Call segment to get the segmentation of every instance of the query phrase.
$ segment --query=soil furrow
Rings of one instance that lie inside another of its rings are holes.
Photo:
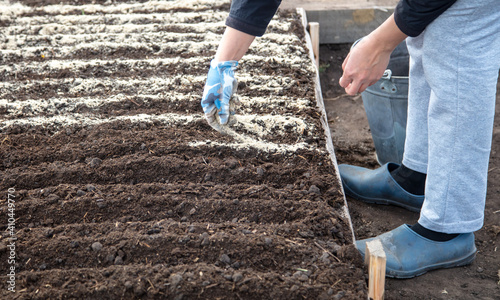
[[[51,78],[92,78],[113,77],[117,78],[124,77],[146,77],[175,76],[179,74],[205,76],[210,59],[193,57],[188,59],[176,58],[171,58],[112,60],[74,60],[70,61],[60,60],[52,60],[42,63],[35,62],[18,64],[12,64],[0,66],[0,77],[3,81],[33,80],[41,80]],[[260,76],[285,76],[302,77],[307,75],[307,81],[310,77],[310,68],[303,60],[295,58],[284,58],[279,61],[272,57],[248,55],[240,63],[238,70],[244,74],[255,74],[255,69],[249,66],[256,65],[261,68]],[[297,70],[291,67],[302,67],[304,68]]]
[[[75,5],[59,4],[59,2],[55,2],[54,5],[46,6],[40,6],[33,8],[32,2],[28,3],[29,6],[22,9],[16,16],[23,17],[57,15],[61,14],[68,15],[93,15],[98,14],[129,13],[164,13],[187,12],[210,11],[229,11],[230,5],[225,1],[215,1],[186,0],[182,1],[172,1],[168,2],[162,1],[149,1],[145,3],[126,3],[115,5],[109,5],[109,3],[98,4],[92,3],[80,5]]]
[[[219,41],[221,35],[210,32],[198,33],[186,33],[178,32],[160,31],[156,32],[127,33],[117,34],[104,33],[88,34],[79,34],[75,35],[67,34],[58,34],[46,36],[34,35],[8,35],[0,36],[0,40],[3,50],[9,50],[24,49],[32,47],[74,46],[97,43],[126,43],[161,44],[169,42],[202,42]],[[253,46],[265,45],[269,43],[280,43],[272,46],[282,47],[287,44],[291,44],[302,47],[298,38],[292,34],[276,34],[268,33],[252,43],[252,48],[248,51],[254,51]]]
[[[45,163],[64,163],[69,164],[73,162],[82,163],[88,160],[97,158],[102,160],[130,155],[147,155],[162,156],[184,153],[191,156],[220,156],[219,151],[228,151],[229,156],[244,159],[256,154],[256,157],[267,157],[265,161],[278,162],[283,153],[277,157],[269,157],[269,153],[264,153],[260,156],[252,150],[259,146],[241,142],[241,147],[248,146],[248,151],[244,151],[241,155],[228,148],[231,143],[239,143],[230,136],[219,137],[202,118],[190,124],[183,126],[184,130],[179,130],[178,126],[166,127],[154,122],[150,123],[146,120],[135,123],[117,122],[87,128],[67,127],[61,132],[54,134],[50,128],[27,128],[24,133],[17,133],[24,130],[14,126],[5,131],[5,136],[0,147],[0,171],[27,165],[33,167]],[[277,136],[288,137],[289,141],[281,139],[281,145],[286,142],[298,144],[298,142],[305,142],[311,149],[320,148],[322,141],[314,137],[317,129],[311,128],[304,131],[305,135],[298,139],[291,129],[295,128],[290,125],[290,133],[281,135],[271,133],[280,131],[271,129],[269,133],[262,136],[269,142],[277,141]],[[197,141],[202,136],[204,141],[213,141],[217,143],[225,142],[228,146],[211,146],[211,142],[205,142],[197,148],[188,145]],[[321,152],[297,151],[296,155],[301,155],[305,161],[312,155],[317,155]],[[196,133],[185,133],[190,128],[197,128]],[[147,134],[142,130],[150,128]],[[276,156],[280,153],[276,152]]]
[[[269,271],[260,272],[250,269],[235,270],[202,263],[174,266],[145,264],[137,265],[113,266],[98,269],[78,268],[71,270],[25,271],[19,274],[20,280],[27,289],[19,292],[19,299],[61,299],[71,298],[80,299],[84,298],[105,299],[129,298],[168,299],[182,298],[191,299],[235,299],[235,295],[243,299],[301,299],[308,298],[319,299],[331,297],[336,294],[347,299],[364,299],[366,286],[364,282],[362,269],[354,268],[351,262],[344,264],[340,264],[333,269],[327,268],[317,269],[313,267],[314,273],[308,270],[300,271],[291,268],[287,271],[281,274]],[[343,257],[346,261],[350,258],[348,250]],[[2,290],[2,295],[7,296],[8,290]],[[353,288],[354,281],[358,288]]]
[[[194,33],[180,33],[161,31],[156,32],[132,33],[112,34],[108,33],[86,34],[57,34],[48,36],[32,35],[7,35],[0,37],[0,41],[4,50],[12,50],[31,47],[42,47],[67,46],[83,44],[100,43],[142,43],[146,44],[164,42],[177,42],[182,41],[189,42],[215,41],[220,39],[220,35],[214,34],[208,31],[204,34]]]
[[[311,191],[312,182],[304,176],[297,177],[295,184],[290,184],[278,189],[265,184],[254,186],[250,184],[217,185],[186,189],[186,183],[168,184],[164,183],[131,185],[119,185],[115,190],[111,186],[77,185],[63,185],[28,191],[24,190],[20,191],[24,198],[19,200],[16,209],[21,218],[18,222],[20,228],[30,228],[42,226],[54,226],[67,224],[112,222],[117,221],[125,222],[134,221],[147,222],[165,218],[170,218],[176,221],[188,222],[227,222],[279,224],[297,222],[301,222],[312,216],[317,216],[318,211],[341,209],[342,199],[332,178],[324,174],[323,179],[329,180],[330,184],[323,183],[318,190]]]
[[[156,13],[142,14],[138,13],[130,14],[115,14],[93,15],[80,15],[76,17],[72,15],[57,15],[26,17],[16,17],[10,25],[15,26],[33,26],[50,24],[65,25],[73,26],[82,24],[86,25],[90,24],[132,26],[136,24],[160,24],[164,25],[177,24],[188,24],[211,23],[224,22],[229,12],[176,12],[174,13]],[[52,32],[44,32],[41,34],[48,34]]]
[[[75,183],[31,189],[19,189],[15,193],[17,203],[20,207],[32,205],[47,205],[62,201],[66,204],[77,203],[82,199],[98,197],[112,199],[113,195],[127,196],[127,201],[141,201],[137,198],[128,200],[128,195],[151,197],[171,193],[175,196],[163,201],[176,201],[180,203],[183,199],[191,201],[198,196],[202,196],[211,201],[225,201],[229,199],[233,200],[237,198],[244,200],[253,199],[268,200],[275,197],[282,202],[288,200],[314,200],[317,196],[336,197],[342,194],[335,190],[337,184],[334,180],[321,183],[310,176],[315,170],[300,162],[298,158],[292,157],[286,160],[286,164],[295,164],[299,174],[294,184],[284,184],[276,181],[273,185],[233,184],[229,185],[210,182],[204,182],[200,184],[189,182],[171,182],[167,180],[161,180],[160,182],[128,184],[114,184],[108,185]],[[318,194],[316,190],[309,192],[311,184],[317,184],[321,188]],[[250,163],[259,164],[258,160],[249,159]],[[0,192],[0,196],[5,197],[7,192]],[[326,199],[333,203],[339,200]],[[264,165],[272,162],[259,162]],[[291,202],[284,205],[289,207]],[[235,201],[232,205],[239,205]],[[331,175],[321,174],[327,177]],[[230,160],[231,165],[234,160]],[[280,158],[275,160],[284,160]],[[333,205],[334,208],[339,208]]]
[[[123,42],[115,43],[102,43],[80,44],[72,46],[60,46],[56,44],[51,46],[32,47],[13,50],[4,50],[0,59],[0,62],[4,64],[12,64],[27,61],[45,62],[52,60],[77,60],[83,57],[90,59],[110,60],[115,59],[129,59],[148,58],[152,57],[159,58],[190,58],[198,54],[205,54],[208,56],[213,56],[217,49],[218,41],[208,41],[190,42],[181,41],[177,42],[150,42],[146,43],[138,42],[128,42],[125,46]],[[248,54],[257,54],[261,56],[271,56],[277,51],[289,51],[293,53],[300,53],[305,51],[301,46],[291,45],[293,44],[279,46],[278,49],[270,49],[268,45],[256,43],[252,49]]]
[[[53,163],[44,163],[34,166],[25,166],[11,169],[2,172],[2,181],[0,185],[1,189],[5,190],[12,186],[18,189],[27,189],[40,188],[46,185],[54,185],[79,182],[83,184],[87,183],[100,182],[105,184],[159,182],[163,179],[173,182],[188,181],[199,183],[207,181],[228,184],[246,183],[251,184],[259,184],[264,183],[273,185],[279,182],[283,185],[292,184],[301,173],[295,165],[271,166],[265,170],[258,171],[256,167],[237,168],[233,170],[226,167],[223,159],[207,156],[212,161],[209,165],[204,163],[202,156],[189,158],[184,154],[167,154],[172,150],[164,148],[163,152],[159,150],[153,154],[143,154],[137,153],[116,158],[104,158],[95,166],[96,157],[88,162],[69,163],[57,161]],[[324,161],[328,155],[311,152],[301,154],[309,164],[317,166],[318,162]],[[232,152],[231,149],[221,147],[220,151]],[[255,176],[263,172],[264,176]],[[187,174],[185,170],[191,170]],[[201,147],[201,151],[206,150]]]
[[[237,269],[239,266],[250,267],[259,271],[270,269],[282,272],[292,265],[298,267],[302,264],[320,263],[319,258],[323,250],[318,247],[311,248],[315,242],[321,241],[325,248],[336,254],[341,250],[335,240],[334,225],[331,220],[334,216],[333,212],[315,213],[311,212],[301,220],[282,224],[261,224],[230,222],[218,222],[219,226],[214,228],[211,223],[195,220],[189,223],[166,219],[155,222],[143,221],[139,223],[133,222],[122,223],[113,221],[90,226],[82,225],[68,225],[52,227],[24,229],[17,234],[19,245],[27,249],[18,258],[28,268],[40,268],[41,264],[46,269],[75,267],[102,267],[113,265],[117,256],[121,256],[123,264],[145,263],[174,265],[190,263],[182,258],[197,255],[199,262],[227,265]],[[57,260],[63,253],[72,254],[63,262]],[[230,261],[219,261],[222,254],[229,256]],[[96,249],[92,246],[96,241],[102,245],[102,249]],[[1,253],[0,259],[7,259],[9,253]],[[338,242],[345,243],[342,237]]]
[[[199,93],[192,93],[186,94],[173,92],[165,95],[151,94],[145,94],[141,92],[140,95],[128,96],[121,94],[111,95],[105,98],[93,97],[82,97],[68,98],[60,97],[43,100],[23,99],[18,98],[14,101],[0,98],[0,117],[6,120],[17,118],[25,118],[40,115],[48,117],[60,114],[83,114],[108,115],[115,116],[148,113],[155,114],[173,111],[184,112],[188,114],[199,114],[201,110]],[[257,97],[239,96],[240,104],[237,109],[239,115],[246,114],[266,114],[283,115],[310,106],[311,101],[304,99],[294,99],[293,101],[286,97]]]
[[[156,73],[152,69],[142,70],[136,67],[136,71],[129,70],[136,77],[128,78],[124,70],[128,67],[124,64],[120,71],[112,69],[104,73],[104,67],[97,67],[75,73],[67,70],[63,70],[52,74],[51,79],[40,80],[44,75],[35,75],[23,82],[0,82],[0,98],[13,101],[39,98],[43,95],[43,99],[56,98],[97,97],[109,97],[119,94],[129,96],[148,95],[152,94],[162,96],[166,98],[173,94],[181,94],[188,95],[197,90],[201,96],[207,75],[201,75],[207,70],[200,70],[194,75],[179,75],[175,70],[175,65],[157,67]],[[238,88],[237,95],[271,99],[275,97],[286,97],[290,99],[301,98],[314,99],[314,89],[305,86],[309,76],[301,72],[292,73],[284,70],[269,69],[269,75],[253,76],[242,68],[237,72]],[[167,74],[158,74],[165,70]],[[98,74],[94,78],[92,74]]]
[[[47,133],[56,133],[66,126],[65,135],[71,135],[80,129],[99,130],[99,126],[105,126],[116,131],[123,125],[129,129],[142,129],[158,127],[176,131],[180,128],[191,128],[205,122],[204,116],[200,114],[190,114],[186,115],[174,113],[152,114],[131,114],[114,116],[107,118],[108,112],[103,115],[93,115],[75,114],[65,115],[61,113],[54,116],[40,116],[8,120],[4,120],[0,127],[0,131],[7,135],[23,133],[28,132],[32,134],[37,131]],[[267,115],[238,115],[236,121],[228,135],[233,136],[235,142],[249,143],[253,141],[257,143],[263,139],[269,142],[285,144],[298,143],[307,140],[311,142],[318,139],[311,138],[316,127],[306,123],[307,115],[305,114],[300,118],[291,116]],[[8,146],[14,143],[23,146],[21,144],[9,136],[4,142]],[[196,139],[192,136],[185,143],[202,142]],[[242,135],[247,135],[248,141]],[[314,114],[309,117],[314,118]],[[203,134],[203,130],[198,133]],[[280,138],[276,139],[278,134]]]
[[[18,26],[0,27],[0,32],[5,35],[11,36],[22,35],[54,35],[61,34],[65,35],[69,34],[73,35],[84,34],[95,34],[106,33],[110,34],[125,33],[141,33],[160,32],[183,33],[196,33],[203,34],[208,33],[222,34],[225,29],[224,22],[220,22],[203,24],[199,23],[188,24],[178,23],[169,25],[161,24],[130,24],[129,26],[117,25],[95,24],[66,25],[64,24],[48,24],[32,26]],[[287,23],[281,23],[278,21],[271,21],[266,32],[271,33],[288,35],[294,26]]]
[[[128,26],[119,25],[91,24],[70,25],[58,24],[48,24],[33,26],[18,26],[0,27],[0,32],[7,36],[28,35],[51,35],[55,36],[60,35],[101,34],[113,34],[146,33],[166,32],[175,33],[193,33],[202,34],[207,32],[217,34],[222,34],[225,29],[224,22],[204,24],[175,24],[171,25],[157,24],[136,24]],[[278,28],[273,30],[277,33],[286,33],[286,30],[282,30]]]
[[[66,4],[67,5],[92,5],[97,4],[105,6],[106,5],[132,4],[133,3],[144,3],[150,1],[148,0],[92,0],[15,0],[24,5],[32,7],[44,7],[50,5]]]

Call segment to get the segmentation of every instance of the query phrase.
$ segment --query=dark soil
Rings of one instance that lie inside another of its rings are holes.
[[[500,299],[500,257],[498,248],[500,241],[500,90],[497,90],[497,103],[489,175],[484,227],[476,233],[477,259],[470,265],[465,267],[433,271],[417,278],[405,280],[387,279],[385,299]],[[321,45],[321,63],[325,71],[320,73],[323,95],[329,118],[338,164],[345,163],[371,168],[378,167],[373,144],[361,97],[357,96],[352,97],[345,94],[338,83],[341,73],[341,65],[351,45]],[[372,205],[348,198],[349,209],[353,223],[356,239],[369,238],[393,229],[404,223],[413,224],[418,220],[418,214],[397,207]]]
[[[366,283],[359,255],[353,246],[352,234],[334,168],[326,152],[301,150],[294,153],[264,152],[253,149],[239,150],[224,146],[188,146],[193,141],[235,142],[228,136],[220,136],[201,119],[186,125],[166,125],[160,122],[135,123],[119,121],[98,125],[46,126],[16,125],[0,130],[0,214],[7,216],[8,189],[14,189],[16,222],[16,293],[9,292],[6,286],[9,236],[5,217],[1,223],[0,260],[2,279],[0,299],[288,299],[365,299]],[[136,53],[120,48],[113,52],[105,48],[74,53],[81,59],[110,59],[109,63],[93,68],[74,68],[54,73],[49,70],[39,73],[26,68],[0,74],[0,80],[15,84],[1,90],[2,98],[12,101],[43,100],[52,98],[107,97],[120,93],[129,97],[122,101],[104,104],[96,108],[82,105],[66,112],[102,117],[163,113],[200,114],[199,98],[176,104],[168,98],[143,102],[136,89],[125,90],[118,86],[99,85],[85,94],[70,94],[71,86],[83,78],[117,78],[121,80],[190,74],[204,77],[213,49],[193,55],[205,57],[198,65],[180,64],[155,67],[139,61],[136,65],[121,65],[117,59],[141,59],[151,55],[147,47]],[[249,88],[256,85],[248,82],[237,90],[241,96],[286,96],[292,101],[298,97],[314,100],[313,76],[304,70],[309,58],[304,55],[304,66],[292,67],[264,58],[252,65],[241,66],[240,71],[259,70],[257,75],[292,76],[298,82],[296,86],[271,93]],[[291,131],[283,135],[272,134],[261,138],[276,143],[305,142],[325,151],[325,140],[316,108],[312,105],[299,112],[282,106],[275,113],[298,116],[315,126],[312,136],[305,136]],[[166,86],[157,93],[202,93],[203,85],[179,85],[174,88]],[[14,65],[22,61],[21,57],[1,56],[3,65]],[[61,1],[20,1],[36,7]],[[19,86],[41,79],[31,89],[19,91]],[[8,110],[0,108],[1,120],[13,119]],[[14,118],[30,117],[36,113],[28,109]],[[106,1],[70,1],[64,3],[102,3]],[[60,112],[40,112],[38,116],[53,116]],[[281,18],[299,18],[291,13],[282,13]],[[270,114],[270,110],[259,108],[253,113]],[[76,58],[46,56],[45,60]],[[299,31],[298,21],[294,21],[294,29]],[[227,6],[214,8],[227,10]]]

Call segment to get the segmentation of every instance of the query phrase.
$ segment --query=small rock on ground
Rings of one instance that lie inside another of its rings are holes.
[[[230,264],[231,260],[227,254],[222,254],[220,258],[220,261],[227,264]]]
[[[92,247],[92,250],[97,252],[101,250],[102,250],[103,246],[100,242],[94,242],[91,247]]]

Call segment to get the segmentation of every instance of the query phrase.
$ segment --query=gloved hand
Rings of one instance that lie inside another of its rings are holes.
[[[237,81],[234,76],[234,71],[239,62],[235,61],[228,61],[216,63],[212,60],[208,74],[201,102],[202,107],[209,125],[221,133],[224,125],[232,124],[235,120],[234,115],[235,106],[239,103],[237,98],[235,95],[237,88]]]

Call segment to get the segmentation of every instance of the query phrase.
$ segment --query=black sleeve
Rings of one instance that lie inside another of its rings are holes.
[[[426,27],[440,15],[455,3],[458,0],[400,0],[396,7],[394,15],[396,24],[406,35],[414,37],[418,35],[425,30]]]
[[[263,36],[270,21],[276,12],[282,0],[232,0],[230,11],[228,18],[226,20],[226,25],[235,29],[254,36]]]

